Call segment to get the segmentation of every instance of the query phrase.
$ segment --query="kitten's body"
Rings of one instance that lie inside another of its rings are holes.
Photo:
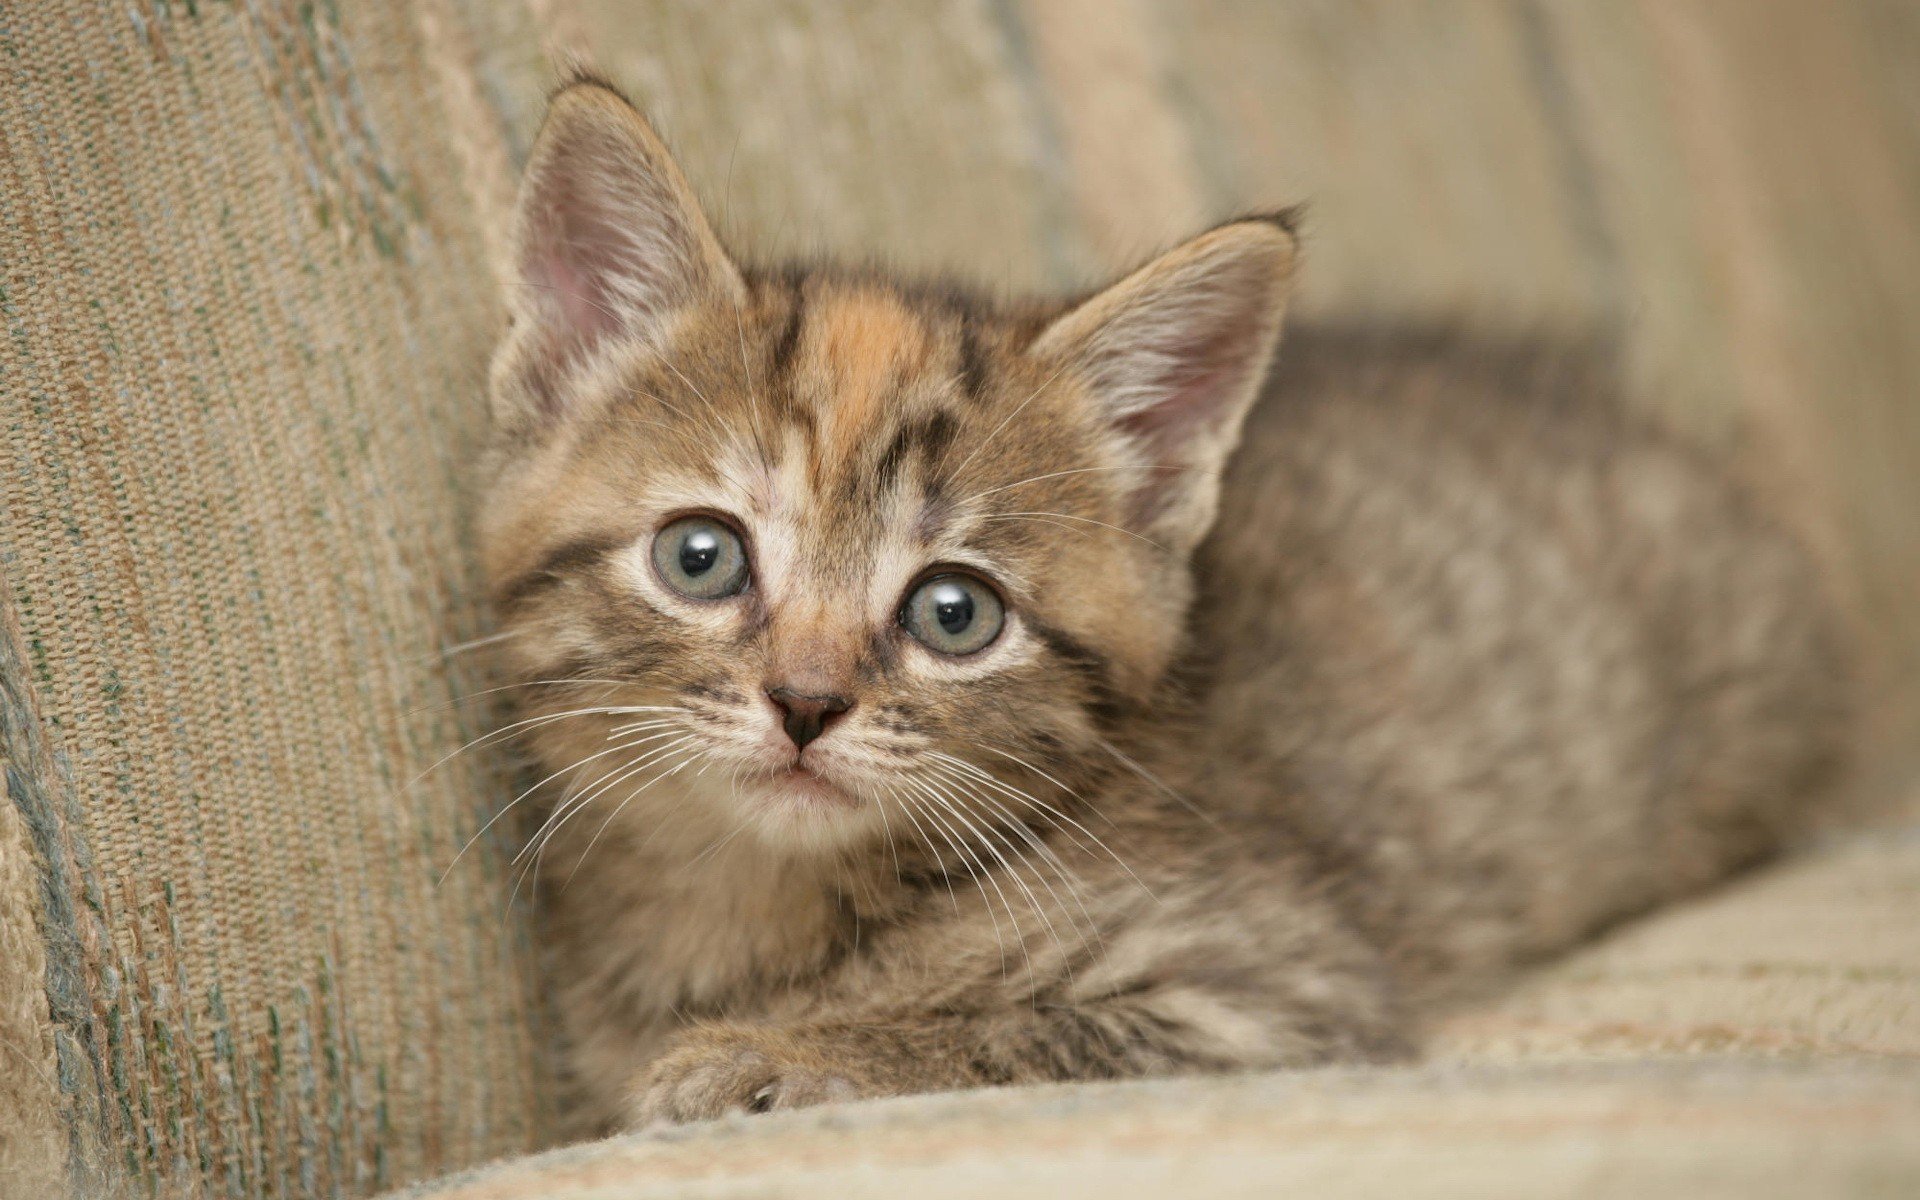
[[[1844,756],[1843,667],[1828,604],[1800,549],[1709,462],[1625,413],[1605,356],[1581,347],[1492,343],[1462,336],[1306,329],[1288,334],[1265,399],[1250,419],[1223,494],[1221,519],[1198,557],[1201,717],[1204,791],[1228,810],[1274,816],[1344,882],[1342,907],[1388,956],[1401,989],[1419,996],[1484,983],[1508,967],[1559,950],[1603,925],[1700,887],[1774,850],[1826,791]]]
[[[1297,336],[1244,437],[1211,539],[1219,473],[1264,367],[1293,253],[1285,225],[1244,221],[1207,234],[1076,308],[1009,311],[868,276],[741,273],[719,250],[652,135],[612,97],[591,85],[562,94],[523,193],[518,323],[495,368],[501,434],[484,533],[535,746],[564,787],[543,830],[544,880],[560,997],[589,1119],[616,1124],[977,1084],[1374,1060],[1408,1052],[1420,1006],[1765,854],[1835,762],[1839,703],[1825,616],[1799,555],[1708,470],[1617,416],[1601,382],[1549,362]],[[918,579],[953,570],[990,582],[1007,607],[1005,628],[979,649],[937,653],[904,631]],[[678,593],[649,558],[688,512],[739,530],[752,582],[709,600]],[[836,701],[824,733],[779,724],[793,694]]]

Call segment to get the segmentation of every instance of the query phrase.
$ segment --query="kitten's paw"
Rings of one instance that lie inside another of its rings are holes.
[[[690,1031],[647,1069],[633,1095],[627,1111],[629,1128],[711,1119],[734,1112],[759,1113],[854,1099],[874,1093],[858,1084],[850,1074],[838,1072],[800,1040],[774,1030],[716,1028]]]

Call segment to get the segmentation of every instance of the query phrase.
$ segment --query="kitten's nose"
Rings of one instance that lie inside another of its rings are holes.
[[[838,695],[813,695],[800,693],[784,687],[768,688],[766,694],[783,712],[783,729],[798,749],[803,749],[812,741],[818,738],[832,719],[847,711],[853,702]]]

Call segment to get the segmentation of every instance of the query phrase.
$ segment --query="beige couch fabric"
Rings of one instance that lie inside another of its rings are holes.
[[[1910,1075],[1880,1069],[1740,1063],[1668,1068],[1434,1069],[1381,1076],[1342,1072],[950,1096],[732,1122],[687,1137],[634,1140],[557,1152],[416,1195],[441,1200],[664,1200],[780,1197],[784,1200],[942,1200],[953,1198],[1146,1200],[1167,1197],[1453,1197],[1736,1198],[1759,1200],[1830,1196],[1909,1196],[1920,1175],[1920,1089]]]
[[[522,89],[529,112],[546,81],[474,41],[512,35],[540,63],[530,17],[510,6],[303,3],[98,5],[87,0],[33,0],[0,13],[0,577],[0,690],[9,799],[0,828],[0,1196],[25,1198],[45,1185],[48,1145],[74,1154],[73,1183],[85,1194],[281,1196],[354,1195],[540,1143],[547,1103],[524,920],[505,907],[499,842],[483,842],[441,886],[438,877],[502,792],[503,762],[483,749],[406,786],[421,769],[489,726],[491,712],[446,702],[487,685],[443,648],[481,632],[464,537],[467,474],[486,420],[480,378],[497,321],[488,224],[511,183],[507,130],[486,89]]]

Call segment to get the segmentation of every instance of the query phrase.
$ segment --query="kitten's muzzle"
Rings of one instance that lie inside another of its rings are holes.
[[[802,750],[821,735],[832,720],[850,709],[853,701],[839,695],[815,695],[800,693],[784,687],[767,688],[766,695],[782,712],[782,727],[798,751]]]

